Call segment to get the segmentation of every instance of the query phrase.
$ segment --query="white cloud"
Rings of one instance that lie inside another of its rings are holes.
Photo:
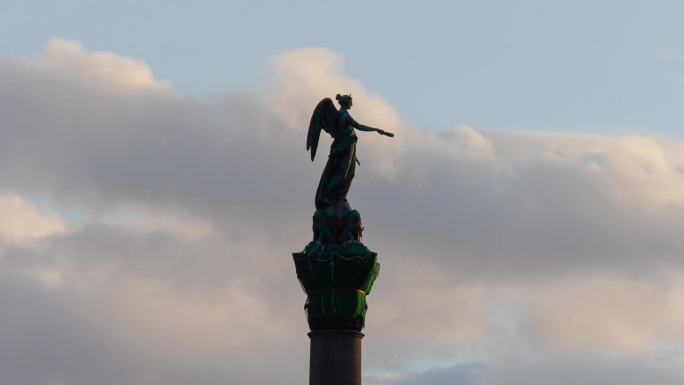
[[[630,354],[646,374],[657,371],[651,363],[663,341],[682,341],[683,242],[678,230],[684,227],[684,142],[651,136],[607,136],[496,131],[460,126],[447,133],[426,132],[403,123],[389,104],[343,73],[342,57],[322,48],[294,51],[273,57],[274,79],[268,95],[229,93],[209,104],[180,95],[168,83],[156,80],[145,62],[105,52],[90,53],[77,42],[55,39],[39,59],[0,61],[0,190],[17,192],[0,196],[0,234],[8,241],[0,251],[2,303],[11,315],[0,319],[0,358],[0,372],[12,383],[186,384],[190,383],[291,384],[305,382],[308,358],[302,294],[289,255],[309,242],[314,191],[326,156],[311,164],[303,142],[312,109],[321,98],[352,92],[355,120],[397,133],[395,138],[359,132],[359,169],[349,199],[363,215],[365,243],[379,253],[383,271],[370,298],[364,364],[375,373],[366,379],[377,384],[411,384],[429,377],[405,372],[477,358],[504,366],[499,372],[476,368],[470,373],[496,373],[470,383],[497,384],[510,376],[523,384],[534,373],[572,383],[573,371],[588,362],[567,357],[598,355],[587,379],[619,384],[626,366],[604,358],[612,353]],[[40,210],[26,197],[36,197],[55,213]],[[445,382],[455,374],[444,369],[433,377]],[[550,370],[526,362],[551,361]],[[677,352],[666,356],[677,363]]]
[[[31,64],[41,69],[62,75],[62,80],[74,81],[79,82],[86,80],[92,85],[97,84],[110,88],[137,88],[142,89],[147,88],[170,89],[170,82],[155,80],[151,70],[144,61],[121,56],[110,52],[87,52],[81,43],[75,40],[52,39],[47,45],[42,56]]]
[[[31,202],[18,194],[12,193],[0,194],[0,211],[2,214],[0,217],[0,240],[7,242],[22,243],[66,231],[66,225],[62,219],[55,213],[49,212],[43,213]]]

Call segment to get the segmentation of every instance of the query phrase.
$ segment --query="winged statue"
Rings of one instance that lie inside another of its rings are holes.
[[[311,152],[311,159],[314,160],[318,146],[321,131],[324,131],[332,136],[333,140],[327,162],[321,177],[316,194],[316,210],[321,210],[338,202],[345,202],[355,174],[355,167],[359,163],[356,157],[356,146],[357,138],[355,130],[370,132],[377,132],[382,135],[393,137],[393,133],[359,124],[352,118],[348,111],[352,106],[352,96],[336,94],[336,99],[340,105],[339,111],[329,97],[320,101],[314,110],[311,118],[307,136],[307,150]]]

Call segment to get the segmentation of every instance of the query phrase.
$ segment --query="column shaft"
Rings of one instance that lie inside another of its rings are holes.
[[[363,333],[350,330],[323,330],[309,332],[310,342],[310,368],[309,385],[361,385],[361,362]]]

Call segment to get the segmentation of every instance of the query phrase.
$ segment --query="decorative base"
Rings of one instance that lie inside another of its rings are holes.
[[[346,200],[344,201],[338,201],[331,205],[323,209],[316,210],[313,217],[313,228],[314,237],[313,241],[323,244],[342,244],[349,241],[361,242],[363,227],[360,215],[358,211],[351,208]]]
[[[377,261],[377,254],[371,251],[360,242],[350,241],[340,245],[330,244],[326,245],[316,242],[312,242],[301,252],[293,254],[298,279],[307,295],[305,310],[311,331],[321,330],[340,329],[360,331],[364,326],[364,322],[367,309],[366,297],[370,292],[373,284],[379,273],[379,265]]]
[[[364,333],[346,330],[327,330],[323,331],[313,331],[308,334],[310,338],[310,362],[309,385],[361,385],[362,341]]]

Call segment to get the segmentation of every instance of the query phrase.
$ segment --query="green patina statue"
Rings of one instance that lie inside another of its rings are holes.
[[[338,95],[336,97],[341,107],[338,111],[330,98],[323,99],[316,107],[311,119],[307,137],[307,150],[311,151],[312,162],[315,157],[321,130],[330,134],[333,138],[329,156],[317,189],[315,199],[316,210],[313,217],[313,239],[302,252],[293,253],[297,275],[307,295],[305,307],[310,330],[343,329],[360,331],[364,326],[367,307],[366,299],[379,272],[377,255],[360,242],[363,229],[359,212],[351,208],[346,198],[355,174],[355,167],[359,163],[356,157],[356,136],[355,129],[369,132],[374,131],[393,138],[392,133],[359,124],[347,113],[352,105],[351,95]]]
[[[328,159],[317,189],[315,202],[316,209],[320,210],[339,202],[346,201],[346,197],[355,174],[355,167],[358,162],[356,158],[356,147],[357,137],[354,129],[370,132],[374,131],[393,138],[394,134],[378,129],[359,124],[351,116],[348,111],[353,105],[351,95],[339,95],[335,96],[341,107],[338,111],[329,97],[320,101],[314,111],[310,123],[307,139],[307,150],[311,150],[311,159],[314,160],[318,145],[321,130],[325,131],[334,138]]]

